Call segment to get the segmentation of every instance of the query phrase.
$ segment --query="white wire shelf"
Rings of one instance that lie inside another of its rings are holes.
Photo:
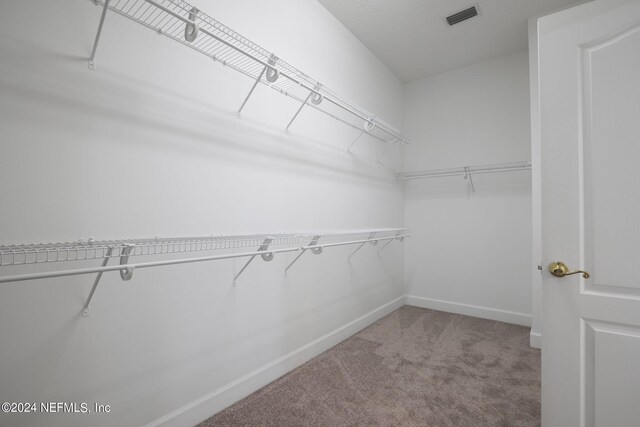
[[[262,47],[224,25],[186,2],[178,0],[98,0],[97,3],[103,5],[103,11],[89,64],[91,69],[95,68],[95,56],[107,9],[115,12],[149,28],[205,55],[210,58],[243,74],[254,80],[254,85],[239,109],[241,111],[258,83],[262,83],[283,94],[301,102],[301,106],[287,127],[289,128],[304,106],[309,106],[341,122],[388,144],[402,145],[410,143],[399,130],[367,110],[330,89]],[[349,115],[364,121],[362,127],[339,116],[327,104],[349,113]]]
[[[427,170],[403,173],[396,173],[396,179],[404,181],[433,178],[457,176],[463,176],[470,186],[472,191],[475,192],[475,186],[473,180],[473,175],[523,171],[531,171],[531,162],[527,161],[518,161],[516,162],[481,165],[443,169]]]
[[[413,172],[401,173],[395,174],[399,180],[406,180],[455,176],[466,176],[470,174],[482,174],[493,173],[510,172],[527,170],[531,170],[531,163],[527,161],[520,161],[516,162],[473,166],[467,166],[454,168],[427,170]]]
[[[30,244],[18,244],[0,245],[0,266],[49,263],[71,261],[83,261],[124,256],[125,249],[129,248],[128,256],[137,256],[171,254],[206,251],[242,249],[261,245],[267,236],[272,238],[271,246],[300,245],[307,244],[313,236],[320,235],[319,243],[330,243],[336,240],[357,240],[372,232],[367,230],[363,232],[355,232],[341,233],[333,232],[327,233],[269,234],[193,237],[132,239],[120,240],[83,241],[56,243]],[[385,237],[398,231],[393,229],[390,230],[376,230],[376,236]]]
[[[348,261],[367,243],[375,244],[386,242],[378,252],[396,240],[402,240],[409,236],[406,229],[390,229],[362,230],[336,232],[300,233],[286,233],[178,238],[159,238],[92,241],[94,240],[62,243],[0,245],[0,268],[27,266],[41,264],[73,262],[76,267],[67,270],[55,269],[10,275],[0,275],[0,283],[13,282],[88,274],[97,274],[83,310],[83,315],[87,316],[89,312],[89,305],[103,273],[118,270],[123,280],[130,280],[135,269],[245,257],[249,259],[234,277],[233,284],[258,255],[265,261],[271,261],[276,254],[295,252],[299,253],[286,268],[285,275],[307,250],[317,255],[323,252],[324,248],[351,245],[358,245],[357,249],[348,257]],[[170,259],[159,259],[143,262],[130,262],[131,256],[169,255]],[[77,267],[77,262],[88,263],[93,260],[102,260],[101,266]],[[188,253],[209,252],[198,256],[184,256]],[[112,258],[119,258],[119,264],[108,265]]]

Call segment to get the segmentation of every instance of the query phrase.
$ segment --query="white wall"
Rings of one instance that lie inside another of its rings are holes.
[[[90,0],[56,2],[13,0],[0,2],[0,243],[68,241],[91,237],[98,239],[396,227],[404,225],[403,194],[390,171],[374,163],[383,146],[363,137],[350,156],[345,149],[359,133],[313,111],[304,111],[288,135],[283,129],[299,105],[265,87],[259,87],[240,118],[234,114],[253,82],[170,40],[115,14],[109,14],[98,51],[96,72],[86,67],[101,10]],[[372,311],[403,296],[403,245],[392,244],[381,259],[368,246],[347,265],[350,247],[326,250],[322,256],[302,258],[286,279],[282,272],[293,255],[278,256],[270,264],[255,261],[232,288],[232,277],[245,260],[184,265],[136,271],[131,282],[121,282],[117,274],[105,274],[95,296],[90,318],[79,316],[93,278],[83,276],[0,285],[0,401],[33,402],[95,402],[112,405],[111,413],[88,420],[85,415],[0,415],[0,425],[22,426],[144,425],[193,403],[192,413],[163,421],[189,424],[213,412],[310,357],[330,341],[306,348],[291,359],[285,356]],[[197,6],[393,124],[402,125],[402,84],[315,0],[244,1],[200,0]],[[402,161],[392,156],[384,160],[399,169]],[[363,327],[373,317],[365,317],[353,327]],[[3,268],[3,275],[25,271]]]
[[[406,243],[406,272],[410,298],[408,303],[523,324],[531,324],[531,177],[529,171],[474,176],[476,192],[472,195],[464,178],[456,177],[409,181],[405,191],[405,225],[411,229],[413,238]],[[405,152],[405,166],[408,171],[530,160],[529,81],[527,52],[523,51],[414,82],[405,86],[405,130],[412,138],[413,144]]]

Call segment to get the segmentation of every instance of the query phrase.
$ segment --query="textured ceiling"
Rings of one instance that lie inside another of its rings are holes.
[[[407,82],[527,48],[528,17],[542,15],[577,2],[576,0],[343,0],[318,0],[403,81]],[[478,7],[481,15],[451,27],[446,23],[445,17],[473,5]]]

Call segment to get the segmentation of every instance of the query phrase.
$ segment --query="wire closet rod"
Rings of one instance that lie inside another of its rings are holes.
[[[91,240],[66,243],[0,245],[0,267],[17,267],[29,265],[98,260],[102,260],[101,266],[86,267],[0,276],[0,283],[17,282],[32,280],[90,274],[96,274],[82,312],[83,316],[89,316],[89,307],[104,272],[118,271],[122,280],[129,281],[136,269],[228,259],[249,258],[233,279],[234,287],[238,278],[258,255],[265,261],[272,261],[276,254],[295,252],[299,253],[286,268],[285,275],[307,250],[316,255],[322,254],[324,248],[360,244],[356,250],[348,257],[348,261],[367,243],[376,244],[381,241],[389,241],[379,252],[395,239],[401,241],[408,236],[407,230],[399,228],[357,231],[294,234],[286,233],[225,236],[213,236],[190,238],[163,238],[96,241]],[[168,259],[143,262],[129,262],[131,256],[167,255],[181,256],[185,253],[222,250],[226,251],[257,246],[257,250],[193,257]],[[112,258],[119,258],[119,263],[115,265],[107,265]]]
[[[395,142],[399,144],[409,144],[408,140],[395,128],[360,106],[326,87],[319,82],[238,33],[230,29],[195,7],[181,0],[98,0],[104,5],[90,60],[90,68],[95,70],[95,57],[107,9],[115,12],[162,34],[254,79],[255,83],[239,109],[241,111],[258,83],[262,83],[283,94],[291,97],[302,103],[300,107],[310,106],[332,117],[337,118],[330,112],[317,106],[324,100],[364,121],[364,131],[373,137],[385,143]],[[391,141],[371,132],[376,128],[392,138]],[[297,116],[297,113],[289,124],[288,128]],[[356,126],[347,122],[352,128]]]
[[[528,170],[531,170],[531,162],[527,161],[521,161],[517,162],[472,166],[468,166],[455,168],[427,170],[395,174],[398,180],[407,180],[433,178],[455,176],[466,176],[478,174],[509,172]]]
[[[50,272],[22,274],[10,276],[4,276],[0,277],[0,283],[23,281],[29,280],[70,276],[122,270],[130,270],[161,266],[173,265],[209,261],[246,257],[263,254],[264,252],[258,251],[253,252],[248,252],[224,255],[199,257],[182,259],[169,260],[138,263],[132,263],[109,266],[84,268],[64,270]],[[287,249],[275,249],[268,252],[270,253],[281,253],[299,251],[301,248],[289,248]]]

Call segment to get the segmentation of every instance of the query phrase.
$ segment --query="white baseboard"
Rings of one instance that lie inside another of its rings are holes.
[[[434,299],[407,295],[406,300],[406,304],[412,306],[431,309],[470,316],[498,321],[525,326],[531,326],[531,315],[527,314],[497,309]]]
[[[195,425],[266,385],[358,332],[388,314],[405,305],[405,295],[387,303],[335,330],[248,374],[150,423],[146,427],[164,426],[163,427]]]
[[[533,329],[530,333],[530,346],[534,348],[541,349],[542,347],[541,342],[542,336],[541,338],[541,333],[537,332],[534,332]]]
[[[526,314],[458,303],[413,296],[402,296],[373,310],[372,311],[325,335],[210,393],[146,425],[145,427],[182,427],[188,425],[195,425],[275,380],[363,329],[383,317],[406,304],[407,305],[443,311],[527,326],[531,326],[531,316]],[[540,348],[541,334],[530,332],[530,343],[532,347]]]

